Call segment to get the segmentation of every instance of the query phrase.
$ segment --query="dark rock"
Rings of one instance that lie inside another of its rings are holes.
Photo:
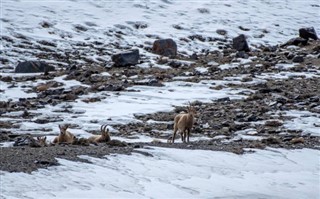
[[[25,136],[18,137],[15,141],[13,145],[14,146],[24,146],[37,147],[41,147],[41,146],[34,138],[29,135],[23,135]]]
[[[1,80],[1,81],[6,82],[12,82],[13,80],[14,79],[10,76],[4,76],[6,77],[2,77]]]
[[[280,144],[281,142],[281,140],[277,137],[273,137],[271,136],[262,140],[262,143],[269,144]]]
[[[15,73],[34,73],[43,72],[54,71],[55,69],[54,67],[49,65],[44,62],[38,61],[26,61],[24,62],[20,62],[15,69]]]
[[[242,34],[237,37],[233,38],[233,48],[239,51],[244,51],[246,52],[250,51],[248,44],[246,40],[245,35]]]
[[[240,51],[236,53],[236,57],[239,58],[248,59],[249,57],[249,55],[243,51]]]
[[[60,96],[60,99],[68,101],[73,101],[78,98],[77,97],[77,96],[71,93],[66,93],[68,94],[64,94]]]
[[[190,57],[190,59],[194,60],[198,60],[198,55],[195,53],[193,53]]]
[[[176,42],[171,39],[158,39],[160,40],[156,40],[153,44],[152,51],[157,54],[170,57],[175,57],[177,54],[177,46]]]
[[[227,31],[222,29],[217,29],[216,32],[217,34],[222,35],[226,35],[227,33]]]
[[[108,143],[107,141],[107,145],[111,146],[112,147],[126,147],[127,145],[127,143],[126,142],[113,139],[114,140],[110,140]]]
[[[133,24],[134,28],[139,29],[144,29],[148,27],[148,24],[144,22],[138,21]]]
[[[53,24],[46,21],[44,21],[39,24],[44,28],[49,28],[53,26]]]
[[[237,27],[241,30],[246,31],[250,31],[250,29],[248,28],[242,27],[244,26],[241,26]]]
[[[283,125],[283,122],[278,120],[269,120],[265,122],[265,126],[278,127]]]
[[[303,45],[301,46],[307,45],[308,42],[309,41],[303,38],[297,37],[298,38],[293,38],[291,39],[283,45],[281,46],[285,46],[292,45],[298,46]]]
[[[312,39],[316,40],[318,39],[315,29],[313,27],[309,27],[307,28],[303,28],[299,29],[299,35],[300,37],[305,39],[307,40],[311,38]]]
[[[173,68],[178,68],[182,66],[181,62],[175,61],[171,61],[168,65],[172,67]]]
[[[129,66],[138,64],[139,58],[139,50],[137,49],[135,49],[131,51],[122,52],[111,56],[113,63],[114,61],[114,66],[119,67]]]
[[[206,8],[198,8],[198,11],[202,14],[208,14],[211,12]]]
[[[0,101],[0,108],[7,108],[8,107],[8,103],[5,101]]]
[[[141,85],[150,86],[159,87],[164,86],[159,80],[155,79],[151,79],[147,80],[144,80],[135,82],[135,85]]]
[[[304,62],[304,58],[301,56],[296,56],[291,60],[295,63],[300,63]]]
[[[294,55],[293,53],[288,53],[286,56],[286,58],[290,60],[293,59]]]
[[[225,98],[220,98],[215,101],[219,102],[225,102],[230,101],[230,98],[228,97],[223,97]]]
[[[78,31],[86,31],[89,29],[84,26],[79,24],[75,24],[77,25],[74,25],[74,28]]]

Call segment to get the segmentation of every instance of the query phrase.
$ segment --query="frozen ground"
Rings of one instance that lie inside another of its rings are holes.
[[[90,160],[93,164],[73,162],[60,159],[61,166],[42,169],[31,174],[1,172],[1,180],[2,198],[113,198],[231,198],[297,198],[301,199],[318,198],[320,193],[319,184],[319,151],[306,149],[290,151],[282,149],[277,150],[269,149],[239,156],[231,153],[207,151],[154,148],[145,150],[154,156],[149,158],[136,153],[131,156],[121,155],[109,156],[105,159],[100,159],[84,156],[82,158]]]
[[[269,149],[239,156],[231,153],[193,150],[164,149],[156,148],[148,151],[155,157],[147,157],[137,154],[130,156],[121,155],[109,156],[105,159],[87,157],[93,164],[75,162],[59,159],[61,166],[42,169],[31,174],[0,172],[0,198],[95,198],[115,197],[132,198],[163,198],[167,197],[208,198],[320,198],[319,181],[319,151],[307,149],[289,151],[281,149]],[[82,41],[99,41],[105,44],[116,42],[122,47],[130,47],[151,42],[157,37],[175,39],[178,43],[180,53],[191,54],[208,48],[215,49],[214,42],[196,40],[185,42],[179,39],[194,35],[223,38],[215,30],[222,29],[228,31],[228,39],[242,33],[246,34],[252,47],[259,44],[278,44],[296,36],[299,28],[304,25],[313,26],[319,34],[319,0],[302,1],[298,0],[287,1],[283,0],[269,1],[258,0],[246,1],[237,0],[221,1],[212,0],[204,1],[150,1],[146,0],[132,1],[17,1],[1,0],[1,35],[14,37],[25,36],[33,42],[43,40],[54,41],[57,45],[55,49],[62,52],[72,48],[72,43]],[[140,92],[122,92],[118,94],[103,92],[88,96],[83,96],[75,102],[68,102],[54,107],[47,105],[45,108],[30,112],[41,113],[40,117],[53,116],[59,118],[60,122],[39,125],[31,121],[25,121],[18,133],[43,133],[42,128],[53,129],[45,133],[58,133],[58,123],[77,123],[81,129],[96,130],[103,122],[110,125],[123,124],[135,121],[134,114],[152,113],[159,111],[171,111],[174,105],[181,105],[193,100],[210,101],[225,97],[233,99],[246,97],[245,93],[255,92],[247,89],[232,89],[227,87],[214,92],[209,88],[213,85],[239,84],[242,78],[239,74],[239,77],[229,78],[219,81],[204,80],[198,83],[187,83],[176,77],[176,81],[165,83],[165,87],[152,87],[138,86],[132,87]],[[286,128],[302,130],[319,136],[319,128],[314,125],[319,123],[319,115],[301,111],[284,112],[293,119],[285,123]],[[270,79],[287,79],[293,77],[320,77],[319,71],[301,72],[286,72],[292,65],[278,65],[279,73],[263,73],[247,83],[263,82]],[[1,99],[17,101],[21,97],[33,97],[36,93],[26,93],[26,86],[35,86],[42,82],[30,82],[17,83],[18,87],[10,88],[10,84],[2,82],[0,86],[3,91]],[[32,55],[32,50],[12,51],[18,47],[2,41],[0,47],[10,57],[8,65],[12,67],[22,60],[38,59]],[[76,81],[65,81],[59,76],[56,81],[64,83],[64,87],[69,89],[81,83]],[[107,97],[102,101],[90,104],[80,101],[87,97]],[[64,109],[72,105],[71,113],[67,115],[51,112]],[[77,136],[88,137],[90,133],[77,129],[72,129]],[[4,69],[0,66],[2,76],[15,76],[11,70]],[[219,65],[222,70],[237,67],[237,63]],[[150,137],[142,135],[131,141],[152,141]],[[0,121],[22,120],[2,115]],[[249,139],[246,131],[238,133],[240,138]],[[205,75],[208,69],[200,66],[197,71]],[[43,22],[48,22],[49,28],[42,28]],[[120,39],[115,33],[120,31],[124,33]],[[98,56],[88,51],[88,58]],[[119,50],[110,46],[109,52],[114,52]],[[108,61],[110,57],[103,54],[102,58]],[[249,29],[249,31],[240,30],[239,26]],[[261,139],[261,137],[248,136],[252,139]],[[12,112],[13,115],[21,115],[21,112]],[[154,60],[151,55],[140,49],[144,53]],[[135,28],[137,24],[144,28]],[[138,67],[147,67],[145,63]],[[51,63],[55,60],[45,60]]]

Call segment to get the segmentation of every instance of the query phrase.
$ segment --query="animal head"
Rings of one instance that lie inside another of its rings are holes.
[[[109,136],[109,129],[107,128],[106,130],[107,125],[102,125],[101,128],[101,133],[103,137],[105,137]]]
[[[189,106],[187,107],[188,113],[194,116],[198,113],[196,111],[194,107],[194,105],[193,107],[189,101]]]
[[[66,130],[68,129],[69,125],[59,125],[60,133],[62,135],[66,134]]]
[[[37,137],[37,140],[41,146],[47,146],[46,139],[48,137],[45,136],[43,137]]]

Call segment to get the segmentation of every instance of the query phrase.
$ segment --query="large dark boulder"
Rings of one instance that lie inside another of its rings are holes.
[[[250,50],[247,42],[246,39],[245,35],[242,34],[238,36],[234,38],[233,39],[233,48],[237,50],[238,51],[242,51],[249,52]]]
[[[17,65],[15,69],[15,73],[33,73],[46,72],[53,71],[56,69],[52,66],[51,66],[44,62],[38,61],[24,61],[26,62],[21,62]]]
[[[112,55],[112,57],[111,58],[114,63],[114,66],[119,67],[130,66],[135,65],[139,63],[139,51],[138,49],[134,49],[134,50],[123,52],[116,54]]]
[[[310,28],[303,28],[299,29],[299,35],[300,37],[305,39],[308,40],[310,38],[316,40],[318,39],[315,29],[312,27],[308,27]]]
[[[176,42],[171,39],[160,39],[155,41],[154,41],[152,50],[153,52],[153,53],[169,57],[175,57],[177,54],[177,46]]]

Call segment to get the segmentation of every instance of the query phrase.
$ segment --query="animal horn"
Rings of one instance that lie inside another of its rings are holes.
[[[103,133],[104,131],[105,133],[105,129],[107,128],[107,125],[104,125]]]

